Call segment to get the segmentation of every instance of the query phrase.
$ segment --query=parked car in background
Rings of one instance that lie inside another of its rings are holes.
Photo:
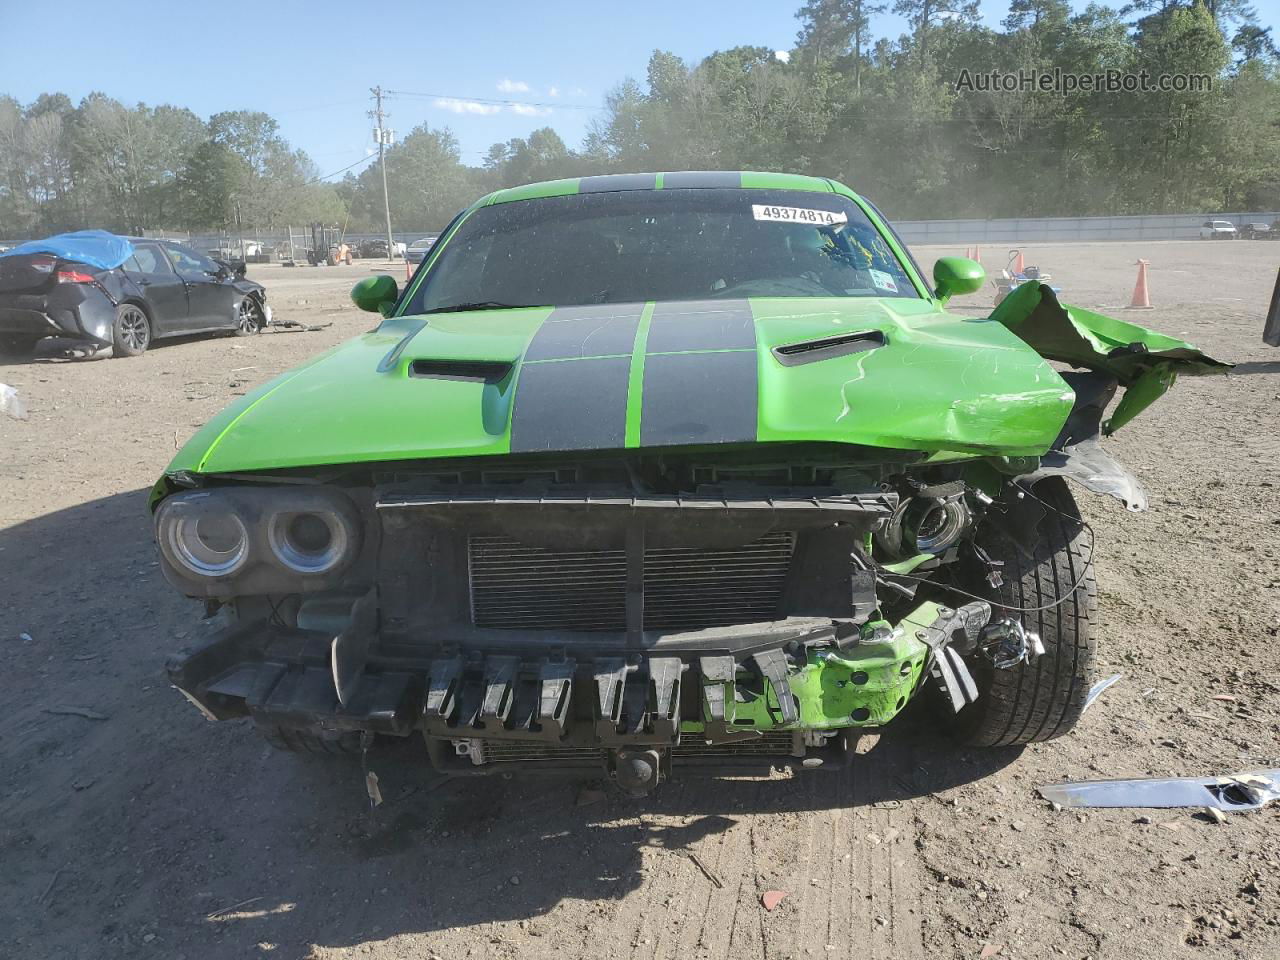
[[[1204,222],[1199,231],[1200,239],[1237,239],[1239,235],[1236,226],[1228,220],[1212,220]]]
[[[385,238],[372,238],[359,242],[359,257],[367,259],[388,259],[388,246]],[[393,241],[392,256],[397,257],[405,257],[407,246],[403,241]]]
[[[1256,239],[1261,240],[1272,239],[1276,239],[1277,233],[1273,225],[1269,225],[1265,223],[1255,222],[1243,225],[1241,229],[1241,233],[1245,239]]]
[[[412,263],[421,263],[434,244],[437,238],[433,236],[420,239],[408,245],[405,255],[406,259]]]
[[[228,330],[242,336],[256,333],[271,320],[264,287],[245,278],[244,265],[216,261],[173,241],[123,237],[100,231],[81,231],[23,244],[0,256],[0,351],[12,355],[28,355],[40,339],[55,336],[112,348],[116,357],[142,354],[154,340],[171,336]]]

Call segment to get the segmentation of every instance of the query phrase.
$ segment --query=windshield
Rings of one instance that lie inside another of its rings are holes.
[[[761,297],[919,297],[901,264],[857,205],[839,195],[794,191],[738,189],[683,189],[605,192],[501,203],[475,210],[445,244],[404,311],[411,314],[467,305],[552,306],[661,300]]]

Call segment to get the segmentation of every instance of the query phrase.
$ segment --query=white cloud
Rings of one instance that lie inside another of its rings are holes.
[[[790,52],[783,50],[778,50],[774,52],[774,57],[779,61],[785,64],[790,62],[791,56]]]
[[[586,92],[584,88],[578,87],[574,87],[571,92],[573,96],[585,96]]]
[[[453,98],[437,98],[434,102],[434,106],[458,114],[491,115],[497,113],[501,110],[501,106]]]
[[[500,92],[507,93],[524,93],[529,92],[530,88],[528,84],[522,81],[513,81],[508,78],[505,78],[497,84],[497,88]]]
[[[555,86],[551,86],[548,91],[548,95],[553,98],[560,97],[560,92],[559,88]]]
[[[513,104],[508,108],[513,112],[522,116],[545,116],[552,113],[551,108],[543,108],[528,104]]]

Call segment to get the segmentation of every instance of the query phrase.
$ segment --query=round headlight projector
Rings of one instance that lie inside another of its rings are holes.
[[[890,520],[876,533],[876,542],[894,559],[906,559],[922,553],[938,555],[959,542],[972,524],[972,514],[962,497],[937,498],[916,496],[902,500]]]
[[[299,573],[313,574],[326,572],[336,566],[344,557],[347,551],[349,536],[346,526],[337,514],[326,512],[282,512],[272,515],[268,529],[268,541],[277,560],[287,568]]]
[[[179,517],[168,525],[167,545],[173,558],[199,576],[212,577],[229,575],[240,568],[248,557],[249,541],[247,530],[238,516],[233,513],[207,511]]]

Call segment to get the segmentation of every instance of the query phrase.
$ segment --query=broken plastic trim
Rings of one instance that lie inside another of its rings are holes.
[[[1257,810],[1280,797],[1280,770],[1274,769],[1222,776],[1157,779],[1138,779],[1071,782],[1040,787],[1038,791],[1045,799],[1065,807],[1126,808],[1130,807],[1151,808],[1207,807],[1227,812],[1239,812]]]

